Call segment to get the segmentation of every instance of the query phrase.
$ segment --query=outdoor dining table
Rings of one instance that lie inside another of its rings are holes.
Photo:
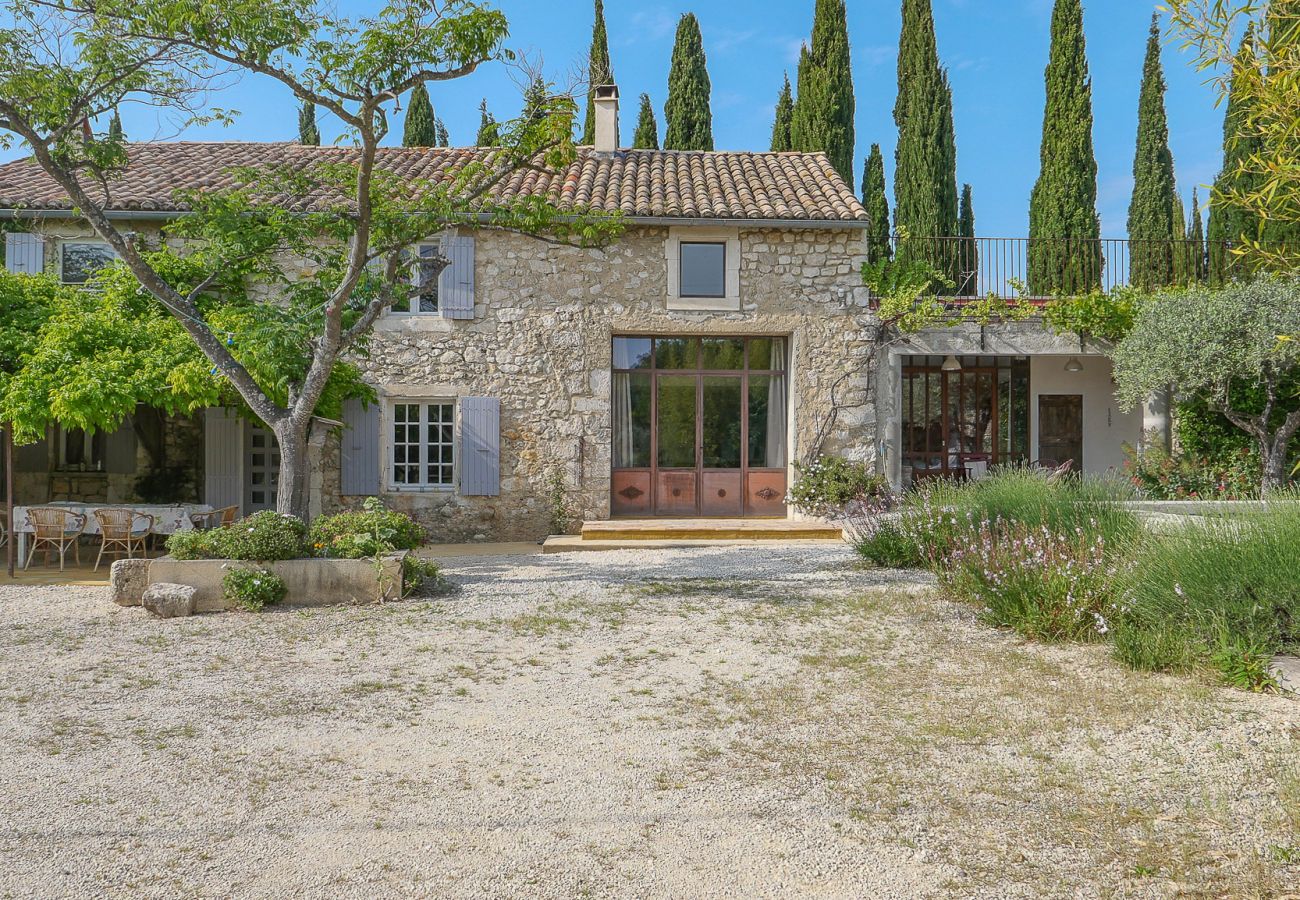
[[[132,504],[128,503],[110,504],[99,503],[89,504],[64,501],[36,505],[65,509],[71,513],[84,515],[86,519],[85,535],[99,534],[99,524],[93,513],[96,509],[117,508],[127,508],[140,513],[154,516],[153,533],[169,535],[178,531],[194,530],[194,525],[190,516],[212,512],[215,508],[206,504]],[[33,533],[34,529],[27,515],[28,506],[15,506],[14,511],[14,524],[13,533],[17,540],[17,558],[20,562],[25,559],[27,535]]]

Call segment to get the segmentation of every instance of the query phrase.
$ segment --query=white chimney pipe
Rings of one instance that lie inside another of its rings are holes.
[[[616,85],[598,85],[594,89],[595,123],[594,150],[602,152],[613,152],[619,150],[619,127],[618,123],[619,93]]]

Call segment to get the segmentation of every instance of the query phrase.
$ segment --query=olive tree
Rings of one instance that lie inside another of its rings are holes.
[[[507,229],[565,243],[600,244],[618,232],[618,219],[580,208],[563,211],[541,198],[500,199],[496,189],[522,168],[561,168],[573,158],[572,128],[576,105],[569,95],[548,93],[523,119],[501,125],[499,148],[428,181],[399,176],[383,168],[380,144],[389,133],[389,115],[415,86],[464,78],[488,62],[510,62],[505,15],[473,0],[387,0],[373,17],[341,18],[327,0],[3,0],[11,27],[0,28],[0,143],[26,145],[36,163],[67,195],[79,214],[114,250],[144,291],[165,308],[211,365],[211,369],[275,434],[282,454],[278,511],[306,517],[309,449],[330,427],[316,413],[338,362],[362,345],[383,311],[412,294],[405,248],[452,225]],[[155,106],[179,125],[231,120],[233,113],[205,103],[234,77],[259,78],[336,117],[352,147],[301,167],[269,166],[232,172],[232,187],[183,197],[190,212],[167,227],[199,274],[182,284],[167,277],[150,256],[175,244],[150,242],[109,214],[113,178],[127,169],[129,149],[115,133],[94,133],[90,123],[128,102]],[[268,323],[286,309],[307,331],[300,369],[275,384],[265,383],[232,346],[232,333],[215,323],[211,298],[218,283],[234,275],[258,286]],[[436,278],[448,260],[421,261],[421,278]]]
[[[1288,449],[1300,428],[1300,398],[1294,394],[1300,379],[1300,342],[1280,340],[1278,336],[1300,332],[1300,277],[1261,276],[1252,281],[1230,285],[1219,291],[1202,286],[1155,296],[1139,308],[1132,330],[1119,344],[1114,354],[1117,395],[1125,408],[1134,408],[1152,393],[1173,384],[1181,398],[1201,397],[1257,442],[1263,466],[1262,493],[1285,487],[1288,471]],[[1264,397],[1263,408],[1253,412],[1242,402],[1249,387]]]

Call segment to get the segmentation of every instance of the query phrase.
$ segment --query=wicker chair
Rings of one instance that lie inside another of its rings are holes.
[[[94,568],[96,572],[104,555],[133,558],[137,548],[142,557],[147,557],[147,540],[152,535],[156,519],[152,514],[138,512],[128,508],[103,508],[92,511],[101,534],[101,545]]]
[[[239,506],[229,506],[223,508],[204,512],[191,514],[190,520],[196,530],[209,530],[233,524],[237,519]]]
[[[69,547],[74,548],[74,559],[80,564],[78,542],[87,524],[86,515],[55,507],[34,507],[27,510],[27,517],[33,528],[31,547],[23,568],[27,569],[39,548],[44,547],[48,566],[51,553],[58,553],[60,572],[65,570],[66,552]]]

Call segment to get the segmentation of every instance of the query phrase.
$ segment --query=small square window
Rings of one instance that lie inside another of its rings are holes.
[[[680,265],[679,296],[690,298],[724,298],[726,294],[726,242],[683,242],[679,244]]]
[[[116,261],[117,255],[109,245],[99,242],[69,242],[62,242],[60,249],[61,279],[65,284],[86,284],[96,272]]]

